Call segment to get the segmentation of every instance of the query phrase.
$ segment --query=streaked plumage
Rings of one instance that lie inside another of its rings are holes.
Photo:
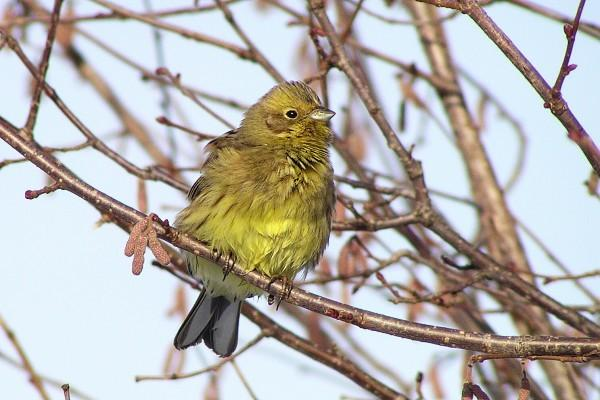
[[[326,247],[330,231],[334,196],[333,174],[329,157],[330,131],[326,124],[334,113],[323,108],[318,97],[309,86],[301,82],[285,82],[273,88],[247,111],[239,129],[227,133],[209,143],[206,148],[209,154],[201,170],[202,175],[189,192],[190,205],[179,213],[175,224],[177,228],[206,243],[217,252],[234,257],[237,263],[251,270],[256,269],[270,277],[293,279],[300,270],[313,268]],[[237,329],[241,302],[249,296],[260,294],[260,290],[231,274],[224,279],[222,269],[210,261],[185,253],[190,273],[203,281],[205,288],[177,334],[174,344],[179,350],[203,341],[220,356],[231,355],[237,344]]]

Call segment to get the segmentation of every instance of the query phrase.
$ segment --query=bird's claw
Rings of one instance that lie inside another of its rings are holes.
[[[277,300],[277,304],[276,309],[278,310],[279,307],[284,298],[287,299],[290,297],[293,286],[293,280],[286,276],[281,276],[279,277],[272,277],[267,286],[267,291],[269,291],[272,284],[273,283],[278,280],[281,280],[282,286],[283,288],[281,296]],[[275,303],[276,299],[275,295],[270,294],[268,298],[268,304],[271,305]]]

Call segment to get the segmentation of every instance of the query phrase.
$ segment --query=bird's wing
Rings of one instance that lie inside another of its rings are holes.
[[[208,154],[207,158],[202,167],[201,171],[214,162],[218,157],[221,149],[229,147],[235,147],[238,142],[238,130],[234,129],[229,131],[218,137],[208,142],[204,149]],[[190,201],[194,200],[202,191],[206,185],[206,181],[202,174],[193,185],[189,191],[187,196]]]
[[[219,149],[227,147],[235,146],[238,140],[238,129],[233,129],[215,138],[208,142],[205,148],[210,154],[205,164],[210,162],[211,156],[215,156]]]

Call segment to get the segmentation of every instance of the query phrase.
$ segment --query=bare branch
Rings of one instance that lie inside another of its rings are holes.
[[[600,356],[600,339],[545,336],[508,337],[436,327],[397,319],[344,304],[294,288],[290,291],[286,301],[337,320],[355,325],[362,328],[405,338],[444,346],[488,353],[500,353],[520,357],[551,355],[578,356],[582,354],[591,357]],[[64,188],[86,201],[100,212],[122,227],[127,229],[146,216],[112,198],[77,178],[73,173],[51,156],[43,153],[35,142],[26,141],[18,135],[18,130],[0,116],[0,136],[3,140],[54,179],[62,184]],[[279,298],[284,298],[288,291],[283,282],[272,282],[271,279],[255,271],[248,272],[241,265],[233,265],[230,260],[214,260],[212,251],[200,243],[183,234],[159,224],[154,224],[159,237],[182,249],[204,258],[210,259],[252,284]],[[583,328],[592,323],[573,312],[565,313],[562,306],[558,305],[562,314],[577,316]],[[541,292],[527,293],[543,299]],[[474,258],[489,262],[475,252]],[[554,300],[547,298],[550,305]],[[466,250],[470,247],[465,241]],[[498,275],[503,275],[499,269]]]
[[[8,325],[0,314],[0,327],[5,333],[18,354],[23,367],[29,374],[31,382],[43,400],[51,400],[45,389],[41,379],[37,372],[34,369],[29,359],[16,335]]]

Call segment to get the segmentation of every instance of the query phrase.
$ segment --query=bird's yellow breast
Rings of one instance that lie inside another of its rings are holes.
[[[330,228],[331,198],[333,194],[331,183],[331,170],[328,163],[305,165],[300,161],[281,155],[274,160],[262,160],[261,173],[257,175],[256,164],[247,171],[254,171],[254,175],[220,169],[206,171],[203,179],[208,179],[204,189],[178,217],[177,226],[184,231],[207,243],[215,250],[226,255],[234,255],[237,262],[249,270],[257,270],[271,277],[286,277],[292,279],[301,269],[313,267],[321,254],[328,239]],[[222,270],[217,266],[204,260],[193,260],[189,264],[194,275],[199,276],[216,294],[232,296],[231,286],[237,286],[235,297],[261,292],[234,276],[230,276],[222,283]],[[226,161],[230,168],[247,167],[256,160],[247,160],[238,153],[230,153]]]

